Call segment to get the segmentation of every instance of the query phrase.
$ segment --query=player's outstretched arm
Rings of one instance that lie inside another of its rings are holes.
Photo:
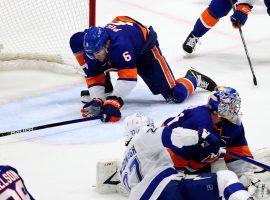
[[[236,28],[243,26],[246,22],[248,17],[249,12],[250,13],[253,6],[249,5],[251,4],[245,3],[239,3],[236,7],[236,8],[232,16],[230,17],[232,24],[233,27]]]

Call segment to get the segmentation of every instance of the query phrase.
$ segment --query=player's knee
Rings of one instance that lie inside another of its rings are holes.
[[[75,53],[83,50],[83,46],[84,34],[83,32],[78,32],[74,34],[70,37],[70,47],[74,54]]]

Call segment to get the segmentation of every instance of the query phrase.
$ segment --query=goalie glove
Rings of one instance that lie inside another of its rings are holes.
[[[199,137],[199,141],[198,143],[200,151],[200,162],[203,163],[211,163],[215,161],[219,158],[220,152],[220,139],[218,138],[213,134],[209,132],[205,129],[202,129],[198,131]]]
[[[268,185],[261,180],[256,177],[253,172],[248,172],[246,173],[240,177],[240,180],[242,184],[246,187],[247,187],[248,192],[254,197],[258,198],[259,199],[264,199],[270,195],[270,190],[269,185]]]
[[[251,6],[248,4],[238,4],[236,7],[236,9],[231,17],[230,17],[232,24],[233,27],[236,28],[240,27],[244,25],[248,17],[248,14],[251,12],[252,6]]]

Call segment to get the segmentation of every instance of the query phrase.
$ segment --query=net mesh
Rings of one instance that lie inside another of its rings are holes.
[[[1,0],[0,5],[1,9],[0,18],[1,29],[0,34],[0,61],[7,61],[11,59],[21,59],[38,60],[41,58],[50,62],[56,62],[76,66],[77,64],[71,51],[69,45],[70,36],[76,32],[81,31],[88,27],[89,15],[89,0],[8,0]]]

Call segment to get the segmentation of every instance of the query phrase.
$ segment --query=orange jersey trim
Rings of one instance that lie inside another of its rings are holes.
[[[176,80],[179,84],[180,83],[184,84],[187,89],[188,89],[189,95],[191,95],[194,91],[195,89],[193,83],[189,80],[185,78],[180,78]]]
[[[173,162],[175,167],[180,168],[185,168],[187,166],[188,162],[188,161],[179,156],[174,153],[173,152],[172,150],[167,148],[167,152],[168,151]]]
[[[235,147],[225,148],[228,150],[239,155],[243,156],[252,157],[252,154],[248,146],[247,145],[245,146]],[[224,154],[224,159],[226,160],[230,160],[235,158],[233,156],[225,155]]]
[[[247,15],[251,12],[251,10],[249,6],[245,5],[238,5],[236,9],[237,10]]]
[[[206,166],[208,164],[200,163],[199,163],[193,160],[190,160],[188,164],[188,167],[193,168],[191,169],[197,170],[202,168]]]
[[[206,27],[207,28],[211,28],[220,20],[218,19],[217,19],[211,15],[208,8],[206,9],[204,9],[206,10],[202,13],[200,18],[202,22]]]
[[[130,69],[124,69],[118,70],[118,74],[119,78],[124,79],[137,79],[137,68],[134,68]]]
[[[159,52],[157,47],[155,45],[152,49],[152,51],[155,57],[158,61],[161,67],[165,77],[167,81],[170,86],[170,88],[171,88],[175,87],[176,83],[175,84],[175,80],[164,58]]]
[[[80,52],[80,53],[76,55],[76,58],[80,66],[84,66],[82,65],[86,64],[86,62],[84,58],[83,52]]]
[[[131,18],[124,16],[118,16],[114,18],[112,22],[115,23],[119,21],[126,22],[130,22],[135,24],[138,25],[141,30],[143,34],[144,39],[145,41],[148,34],[148,29],[141,24],[135,20],[134,20]]]
[[[99,84],[104,85],[105,83],[105,76],[106,75],[102,74],[94,77],[87,77],[86,80],[87,85],[90,86],[94,84]]]

